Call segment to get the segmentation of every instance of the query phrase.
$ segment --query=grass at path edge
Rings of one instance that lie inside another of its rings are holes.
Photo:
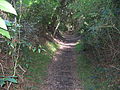
[[[77,65],[78,68],[77,70],[78,72],[78,77],[80,78],[81,82],[82,86],[83,84],[84,90],[114,90],[110,88],[109,88],[107,84],[107,80],[106,82],[99,82],[97,75],[97,74],[99,71],[100,70],[96,69],[96,67],[91,63],[90,58],[87,57],[84,52],[84,44],[83,43],[79,43],[80,44],[77,44],[75,49],[76,49],[77,54],[78,52],[77,62],[78,67]],[[102,76],[101,77],[102,79]]]
[[[25,69],[26,67],[27,71],[25,75],[25,77],[27,80],[27,82],[24,89],[27,90],[38,90],[39,88],[40,87],[36,85],[44,82],[43,81],[47,74],[47,69],[49,64],[50,64],[52,56],[53,56],[57,49],[58,49],[59,45],[53,42],[45,42],[47,43],[43,46],[41,47],[45,49],[45,53],[44,51],[40,53],[36,52],[33,52],[27,48],[25,48],[23,49],[24,57],[22,61],[21,60],[21,64]],[[36,83],[32,85],[31,85],[32,83]]]

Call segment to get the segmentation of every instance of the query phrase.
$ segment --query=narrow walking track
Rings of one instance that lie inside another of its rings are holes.
[[[61,43],[61,45],[59,49],[56,53],[52,60],[52,62],[49,68],[48,73],[49,74],[45,84],[42,90],[83,90],[80,83],[79,79],[77,78],[77,74],[75,73],[77,73],[76,69],[77,71],[76,65],[77,67],[76,62],[77,64],[76,59],[76,54],[74,50],[75,46],[75,43],[73,43],[69,40],[66,40],[66,43]]]

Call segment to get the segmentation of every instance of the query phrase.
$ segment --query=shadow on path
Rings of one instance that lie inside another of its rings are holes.
[[[77,73],[76,69],[77,71],[76,62],[77,64],[76,59],[76,54],[74,50],[76,43],[78,39],[72,36],[69,36],[69,35],[65,37],[65,41],[62,41],[62,42],[56,39],[54,40],[60,44],[60,47],[53,57],[52,62],[49,67],[48,70],[48,76],[47,81],[46,79],[44,86],[43,84],[42,90],[83,90],[83,89],[78,78],[77,77]]]

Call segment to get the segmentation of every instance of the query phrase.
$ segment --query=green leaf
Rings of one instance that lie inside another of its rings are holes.
[[[17,15],[16,11],[10,3],[5,0],[0,0],[0,9],[6,12],[13,13],[11,14]]]
[[[7,30],[7,28],[4,20],[0,17],[0,28],[2,28],[6,30]]]
[[[17,83],[17,80],[13,78],[6,78],[3,80],[8,81],[13,83]]]
[[[41,53],[41,49],[38,49],[38,53]]]
[[[13,23],[7,20],[4,20],[6,25],[6,26],[11,27],[13,26]]]
[[[19,76],[0,76],[0,78],[10,77],[11,78],[17,78]]]
[[[5,30],[0,28],[0,34],[10,39],[10,35],[8,31]]]
[[[23,0],[23,3],[27,5],[29,5],[29,4],[31,0]]]
[[[36,51],[36,47],[34,47],[33,50],[34,53]]]
[[[0,78],[6,77],[4,76],[0,76]]]
[[[5,83],[6,82],[2,79],[0,79],[0,86],[2,87]]]

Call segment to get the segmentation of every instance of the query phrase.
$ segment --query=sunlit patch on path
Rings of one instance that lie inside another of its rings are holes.
[[[83,89],[78,78],[77,79],[76,66],[76,54],[74,50],[74,48],[76,44],[76,42],[73,42],[69,40],[67,41],[66,39],[66,42],[62,42],[58,40],[55,41],[58,42],[60,44],[60,48],[59,49],[53,57],[51,65],[49,66],[48,73],[48,77],[43,86],[42,90],[83,90]]]

